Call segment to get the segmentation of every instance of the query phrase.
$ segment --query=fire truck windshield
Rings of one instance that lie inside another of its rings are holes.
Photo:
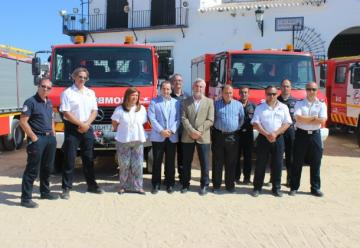
[[[231,70],[233,86],[238,88],[242,85],[247,85],[251,88],[264,88],[269,85],[280,86],[281,81],[286,78],[291,80],[293,89],[304,89],[307,82],[315,81],[315,78],[312,57],[299,55],[257,54],[233,54],[231,57]]]
[[[84,67],[88,69],[89,73],[89,81],[87,82],[87,86],[96,87],[113,86],[117,86],[121,87],[126,86],[149,86],[153,84],[153,70],[151,49],[144,48],[112,47],[90,47],[72,48],[59,48],[55,50],[55,55],[53,59],[52,76],[53,84],[59,86],[70,86],[72,83],[71,74],[74,69],[78,67]]]

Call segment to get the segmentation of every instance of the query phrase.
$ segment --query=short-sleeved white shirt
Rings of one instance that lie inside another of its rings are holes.
[[[310,103],[306,98],[297,102],[295,105],[294,110],[295,108],[294,116],[314,116],[319,118],[323,118],[327,119],[327,108],[324,102],[321,102],[321,101],[317,99],[312,103]],[[321,124],[305,124],[297,121],[295,124],[295,127],[298,128],[305,130],[317,130],[321,128]]]
[[[82,122],[84,122],[88,120],[93,110],[98,110],[95,93],[94,91],[86,87],[80,90],[74,84],[68,88],[61,94],[61,98],[60,111],[62,112],[66,111],[69,112]]]
[[[123,110],[122,106],[118,106],[114,111],[113,116],[112,114],[111,119],[119,123],[116,133],[115,140],[119,142],[124,143],[135,141],[139,141],[144,142],[146,141],[146,136],[145,131],[143,125],[147,120],[147,114],[145,109],[142,105],[138,112],[135,112],[136,106],[132,107],[129,112]]]
[[[251,124],[258,123],[260,123],[263,128],[268,132],[271,133],[279,129],[282,125],[286,123],[291,124],[292,122],[288,107],[284,104],[278,101],[277,102],[274,108],[270,107],[265,101],[256,107]]]

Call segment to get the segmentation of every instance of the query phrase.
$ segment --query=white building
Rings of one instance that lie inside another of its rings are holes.
[[[318,58],[327,58],[360,54],[360,0],[246,0],[102,0],[83,2],[84,12],[63,15],[63,33],[69,35],[83,34],[87,36],[86,43],[122,43],[127,35],[135,35],[137,43],[150,43],[157,47],[160,58],[170,54],[175,60],[175,71],[183,75],[186,85],[186,90],[190,89],[191,72],[190,67],[191,59],[205,53],[215,53],[226,50],[242,49],[244,43],[249,42],[253,44],[253,49],[272,48],[284,48],[286,44],[293,43],[298,48],[313,52]],[[261,32],[261,22],[256,22],[255,13],[259,9],[263,14],[263,36]],[[297,24],[295,32],[292,28]]]

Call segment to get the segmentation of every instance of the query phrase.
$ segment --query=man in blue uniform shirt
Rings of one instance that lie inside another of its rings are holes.
[[[240,97],[240,102],[242,103],[244,110],[244,121],[239,131],[239,150],[238,148],[239,153],[237,157],[237,161],[235,177],[236,182],[240,185],[241,170],[244,177],[243,183],[247,185],[251,183],[250,177],[251,177],[252,164],[252,160],[253,138],[254,140],[253,131],[253,127],[250,122],[251,122],[256,106],[255,104],[249,101],[249,87],[244,86],[239,89]],[[241,166],[241,155],[243,155],[243,166]]]
[[[33,96],[25,101],[20,119],[20,124],[27,135],[28,139],[27,154],[27,164],[23,176],[22,185],[21,206],[29,208],[34,208],[38,207],[38,204],[32,201],[32,196],[33,184],[40,170],[40,198],[43,199],[53,200],[58,199],[58,196],[50,192],[49,179],[50,174],[54,161],[56,146],[55,132],[53,118],[52,103],[47,97],[52,87],[51,81],[44,77],[40,82],[38,87],[37,94]]]
[[[306,85],[306,97],[303,101],[298,101],[295,106],[295,114],[296,123],[295,125],[296,129],[294,145],[294,158],[293,167],[291,171],[291,190],[289,195],[293,196],[297,193],[300,183],[302,168],[305,158],[309,159],[310,171],[311,194],[318,197],[322,197],[324,195],[320,190],[321,183],[320,176],[320,169],[323,150],[320,132],[321,125],[323,125],[327,119],[327,109],[325,103],[320,101],[316,96],[317,94],[318,87],[315,82],[311,82]]]
[[[290,177],[291,173],[290,171],[292,167],[293,159],[293,145],[295,137],[295,132],[294,125],[295,121],[294,116],[294,108],[297,101],[291,94],[292,84],[291,86],[291,81],[287,79],[284,79],[281,83],[281,93],[278,97],[278,100],[286,105],[289,109],[290,115],[293,123],[290,126],[285,132],[284,134],[285,154],[285,164],[287,171],[286,187],[290,187]]]

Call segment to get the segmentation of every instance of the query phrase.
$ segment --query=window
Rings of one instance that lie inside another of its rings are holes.
[[[152,0],[151,3],[151,26],[166,25],[175,25],[175,0]]]
[[[106,27],[110,29],[113,28],[128,28],[128,13],[124,13],[124,7],[129,4],[127,0],[107,0],[107,23]]]
[[[336,67],[335,82],[337,84],[343,84],[345,83],[346,75],[346,66],[342,65],[343,66],[338,66]]]

